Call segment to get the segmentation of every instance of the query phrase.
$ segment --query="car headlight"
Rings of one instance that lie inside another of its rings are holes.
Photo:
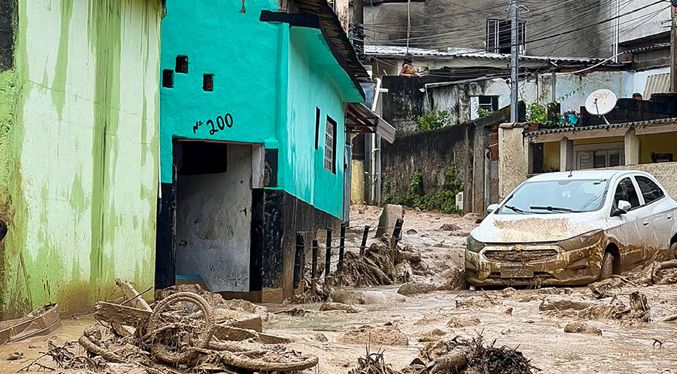
[[[467,250],[471,252],[478,253],[485,247],[485,243],[480,242],[476,240],[471,236],[468,236],[467,243]]]
[[[603,235],[603,230],[596,230],[575,237],[558,242],[557,245],[566,251],[575,250],[592,246],[593,245],[600,241]]]

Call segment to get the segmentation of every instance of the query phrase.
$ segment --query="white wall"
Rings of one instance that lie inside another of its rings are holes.
[[[669,5],[670,1],[667,1],[647,8],[624,17],[620,18],[620,42],[622,43],[669,31],[669,24],[671,13]],[[619,14],[624,14],[656,2],[655,0],[620,0],[622,9]]]
[[[178,181],[177,202],[177,248],[176,271],[177,276],[195,277],[199,275],[211,292],[249,292],[252,207],[252,150],[250,146],[228,145],[227,154],[227,173],[180,176]]]

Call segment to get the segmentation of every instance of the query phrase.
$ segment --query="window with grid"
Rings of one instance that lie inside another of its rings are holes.
[[[511,53],[512,38],[511,31],[512,22],[510,20],[492,19],[486,19],[486,51],[490,53],[496,53],[507,54]],[[526,28],[526,23],[523,21],[519,21],[518,28],[518,43],[520,47],[520,54],[524,54],[526,50],[525,46]]]
[[[336,128],[337,124],[331,117],[327,117],[326,126],[325,146],[324,161],[324,165],[325,169],[333,173],[336,173]]]
[[[498,110],[498,96],[479,96],[478,99],[479,103],[479,107],[482,109],[493,112]]]
[[[602,144],[578,146],[575,147],[576,159],[576,166],[577,170],[612,167],[624,165],[625,161],[624,154],[624,147],[623,143],[608,143],[606,144]]]

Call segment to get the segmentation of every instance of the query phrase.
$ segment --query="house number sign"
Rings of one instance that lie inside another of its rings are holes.
[[[196,133],[200,127],[205,126],[209,129],[209,134],[213,136],[215,134],[220,131],[224,131],[226,127],[227,128],[233,128],[233,119],[232,114],[228,113],[224,116],[217,116],[215,120],[210,119],[205,122],[201,121],[197,121],[193,127],[194,134]]]

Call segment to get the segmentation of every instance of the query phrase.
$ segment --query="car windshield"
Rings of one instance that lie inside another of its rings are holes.
[[[500,209],[499,214],[546,214],[591,212],[601,209],[607,192],[608,180],[570,180],[529,182],[525,183],[514,192]]]

